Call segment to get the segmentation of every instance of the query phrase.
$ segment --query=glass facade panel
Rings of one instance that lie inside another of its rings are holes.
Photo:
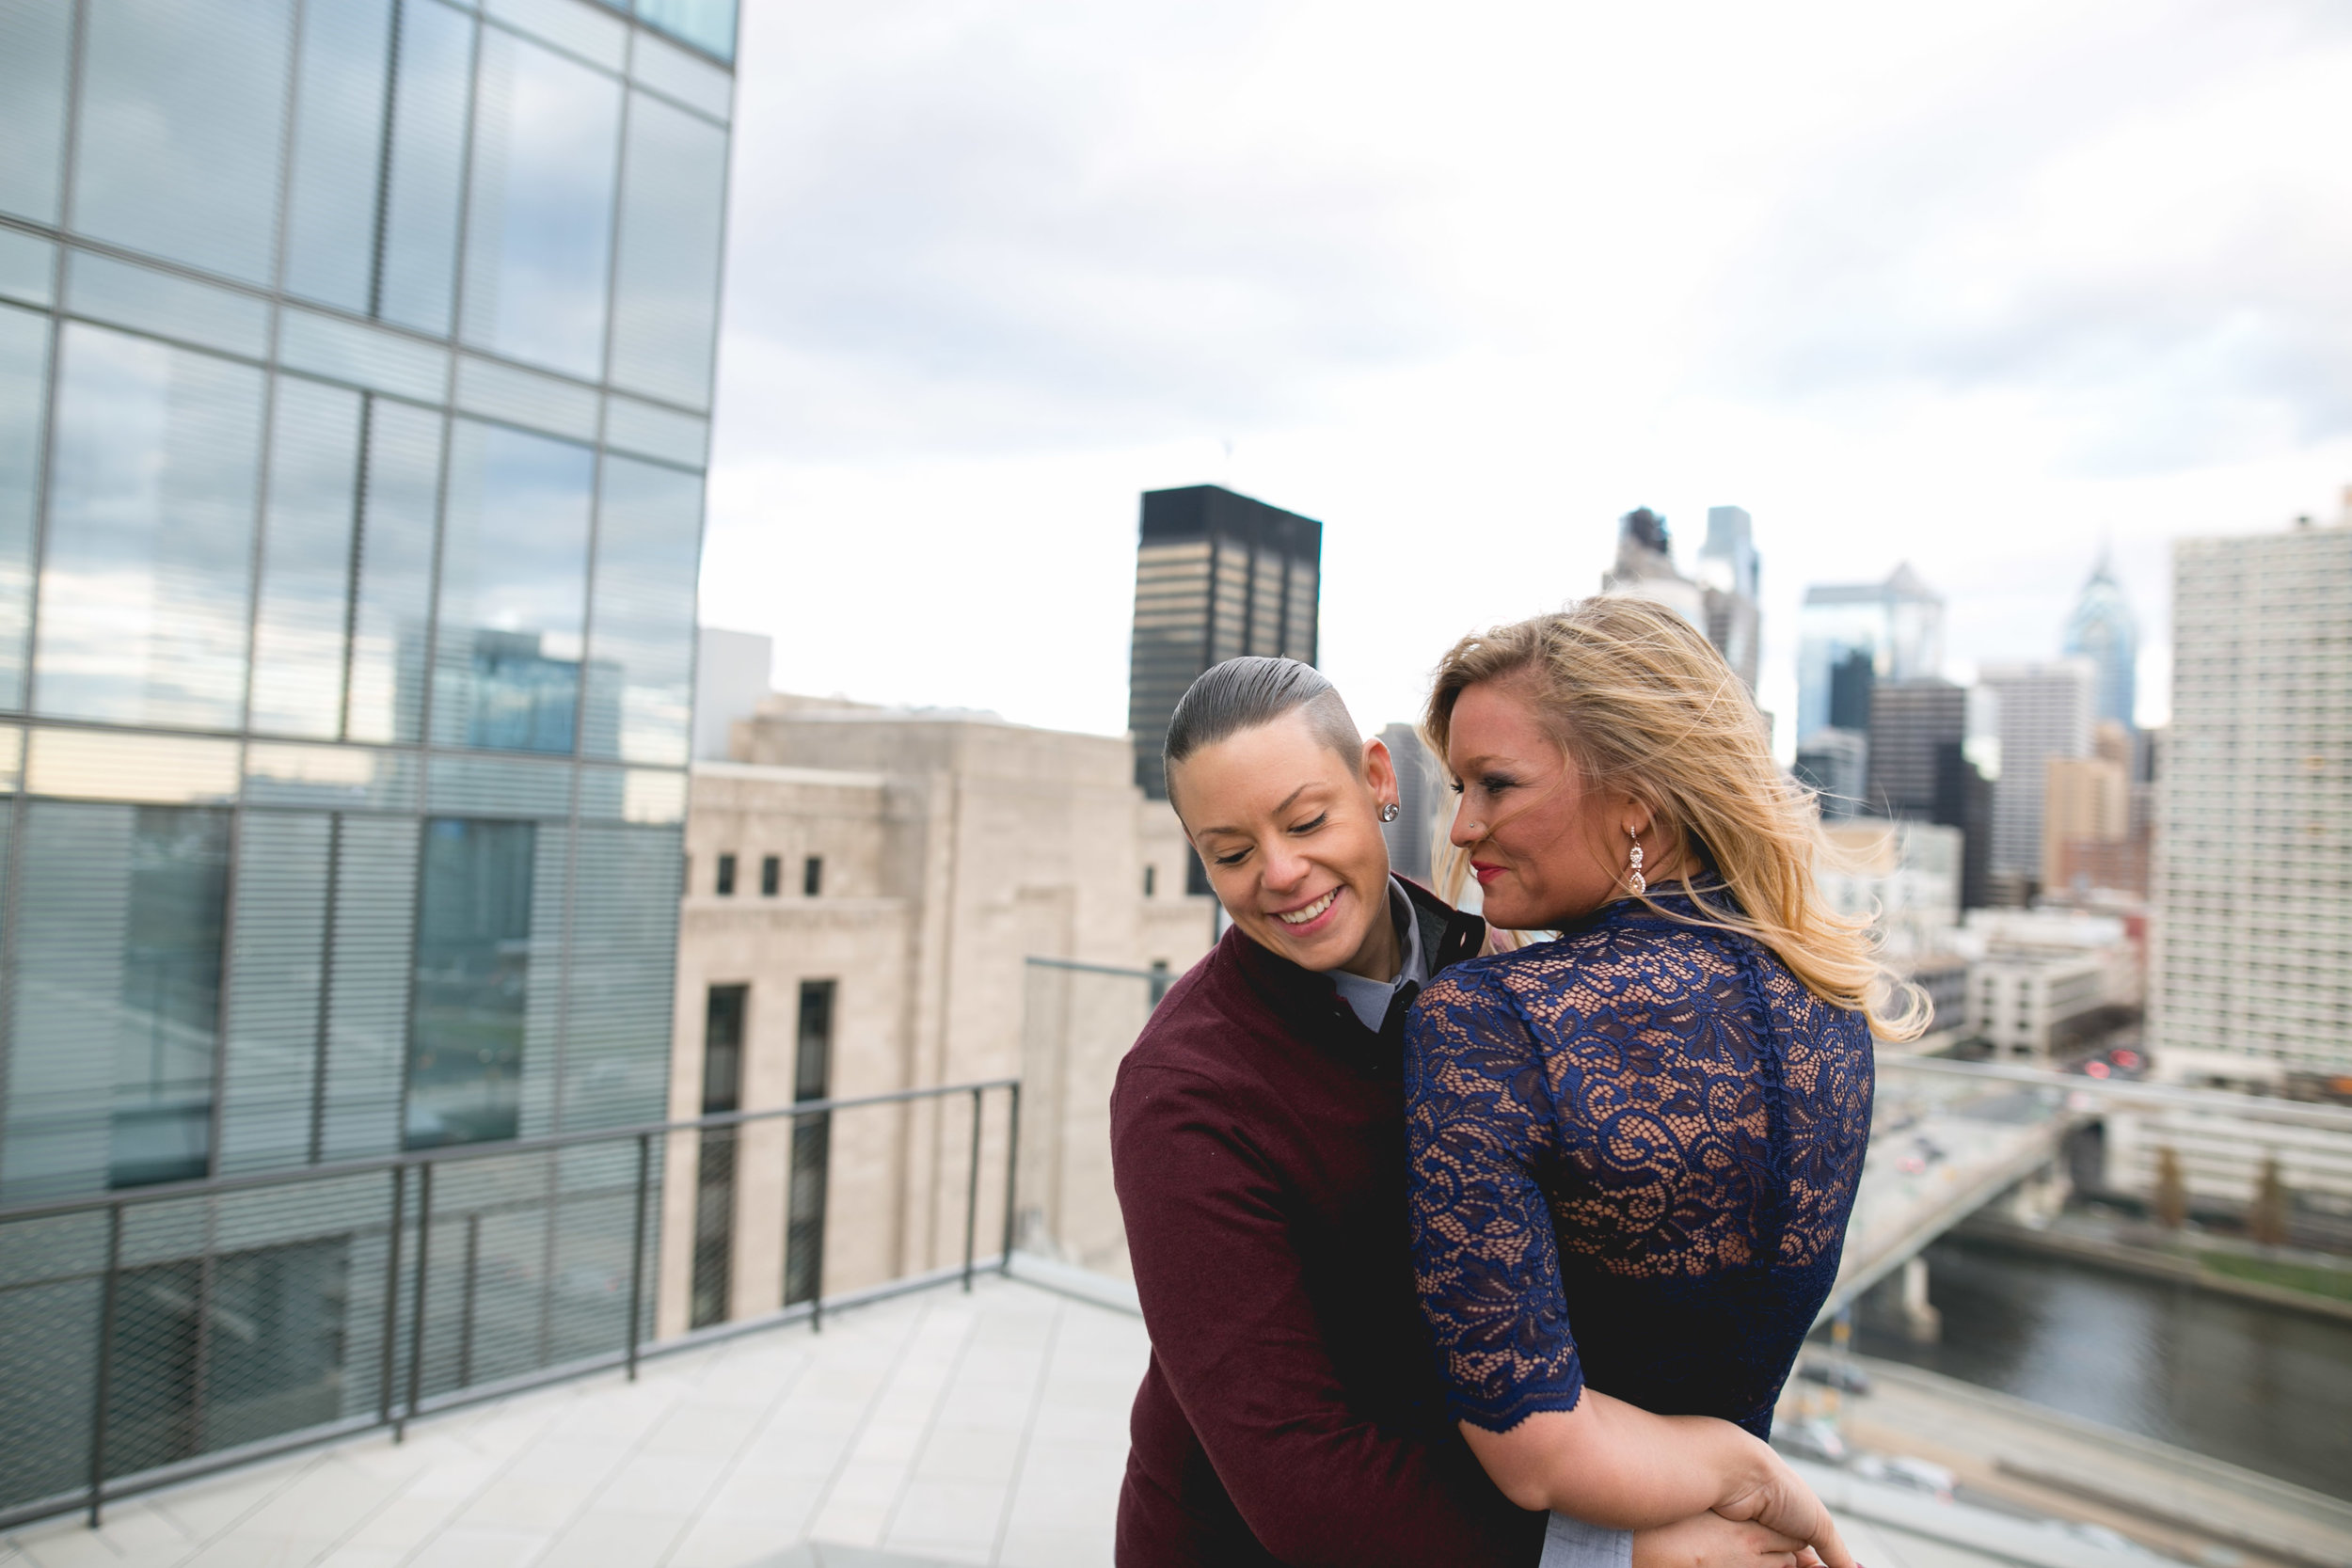
[[[284,286],[290,292],[360,313],[368,312],[372,290],[378,195],[394,0],[305,0],[288,209]]]
[[[736,0],[638,0],[638,13],[643,21],[701,49],[723,61],[733,62],[738,10]]]
[[[403,811],[417,810],[420,775],[419,758],[414,752],[358,747],[253,742],[246,747],[245,760],[245,799],[247,804]]]
[[[704,468],[708,441],[707,420],[615,394],[608,396],[605,436],[608,446],[696,469]]]
[[[56,247],[51,243],[14,230],[0,229],[0,297],[34,306],[45,306],[52,302]]]
[[[247,811],[237,832],[234,925],[221,1096],[219,1168],[223,1174],[299,1163],[315,1158],[315,1110],[329,923],[330,864],[336,820],[324,813]]]
[[[675,831],[627,827],[582,827],[578,835],[567,1002],[562,1125],[568,1129],[625,1125],[661,1116],[667,1092],[677,915],[678,848]]]
[[[293,26],[293,0],[87,0],[74,202],[75,223],[86,233],[254,283],[270,282]]]
[[[31,549],[42,441],[42,406],[49,349],[49,320],[40,313],[0,306],[0,708],[16,709],[24,705],[24,647],[31,593]]]
[[[569,815],[575,769],[562,764],[520,758],[461,755],[433,757],[429,768],[427,810],[437,814],[561,818]]]
[[[441,599],[435,664],[433,733],[438,744],[569,753],[575,749],[594,454],[585,447],[459,420],[453,440],[441,572]]]
[[[283,368],[303,371],[371,389],[438,404],[446,396],[450,360],[448,353],[402,335],[292,308],[280,311],[278,359]]]
[[[367,402],[358,557],[352,611],[344,739],[380,742],[413,741],[421,736],[436,517],[443,460],[445,420],[437,413],[372,397]]]
[[[574,0],[485,0],[488,15],[607,69],[618,71],[625,62],[628,46],[627,24],[610,11]]]
[[[411,1148],[516,1136],[531,973],[535,824],[437,818],[426,824],[417,948],[414,1022],[408,1059],[404,1143]]]
[[[8,105],[8,135],[0,138],[0,209],[40,222],[56,222],[61,185],[63,139],[71,39],[72,8],[56,0],[0,0],[0,103]]]
[[[275,410],[259,607],[255,622],[250,724],[258,732],[331,739],[341,735],[347,613],[359,472],[362,395],[289,377],[280,379]]]
[[[671,45],[654,35],[640,33],[631,60],[631,75],[638,82],[671,98],[723,120],[731,115],[733,79],[726,71],[689,52]]]
[[[267,303],[252,295],[195,281],[171,274],[84,251],[72,251],[68,261],[67,307],[75,314],[258,359],[267,354],[269,313]]]
[[[401,1148],[413,977],[421,823],[416,816],[383,817],[354,814],[338,817],[332,847],[331,909],[332,937],[327,961],[325,1060],[322,1069],[318,1158],[328,1161],[383,1154]]]
[[[24,769],[26,793],[63,799],[126,800],[163,804],[229,803],[235,800],[239,772],[237,741],[163,735],[37,728],[31,732]]]
[[[596,578],[583,714],[582,752],[589,755],[682,767],[688,759],[702,486],[700,476],[614,455],[606,458],[597,532]]]
[[[27,807],[13,1037],[42,1040],[47,1050],[11,1053],[4,1181],[8,1198],[205,1176],[209,1168],[228,868],[229,814],[225,811],[35,801]]]
[[[707,120],[641,93],[631,98],[612,321],[612,376],[615,381],[698,409],[709,406],[726,174],[727,133]]]
[[[371,313],[390,322],[445,338],[452,330],[467,114],[476,24],[472,19],[435,0],[400,0],[390,154],[387,163]]]
[[[46,714],[180,727],[235,728],[242,717],[250,562],[261,429],[262,373],[212,356],[74,324],[64,334],[56,404],[58,427],[36,657],[37,702]]]
[[[502,355],[587,378],[601,374],[622,87],[594,70],[499,29],[483,34],[469,220],[463,332],[468,341]]]
[[[457,406],[467,411],[580,440],[593,442],[596,434],[599,400],[595,390],[576,383],[469,356],[461,356],[458,368]]]

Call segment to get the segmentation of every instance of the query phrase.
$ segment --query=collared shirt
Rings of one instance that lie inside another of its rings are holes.
[[[1388,880],[1389,912],[1403,951],[1404,961],[1398,974],[1390,981],[1376,981],[1343,971],[1330,972],[1339,994],[1367,1028],[1380,1032],[1397,992],[1409,983],[1418,990],[1430,977],[1417,921],[1413,917],[1412,904],[1393,874]]]

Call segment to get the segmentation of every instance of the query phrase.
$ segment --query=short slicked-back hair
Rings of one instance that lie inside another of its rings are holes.
[[[1206,747],[1301,709],[1317,739],[1336,752],[1359,778],[1362,770],[1362,739],[1334,686],[1315,668],[1293,659],[1254,656],[1229,659],[1207,670],[1192,683],[1171,715],[1163,747],[1164,769],[1172,774],[1174,766]]]

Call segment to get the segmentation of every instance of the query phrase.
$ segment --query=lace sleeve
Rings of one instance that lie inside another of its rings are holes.
[[[1489,1431],[1506,1431],[1536,1411],[1573,1409],[1584,1383],[1565,1302],[1554,1227],[1534,1173],[1557,1144],[1543,1056],[1503,984],[1474,967],[1445,974],[1423,992],[1407,1024],[1406,1085],[1412,1240],[1418,1291],[1434,1337],[1451,1416]]]

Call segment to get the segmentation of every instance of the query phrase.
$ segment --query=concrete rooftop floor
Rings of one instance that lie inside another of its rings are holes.
[[[101,1530],[64,1516],[0,1537],[0,1566],[22,1568],[898,1568],[935,1562],[1092,1568],[1110,1563],[1129,1404],[1149,1354],[1143,1324],[1109,1282],[1073,1296],[1019,1278],[982,1277],[968,1296],[951,1284],[828,1315],[821,1335],[796,1323],[646,1361],[636,1384],[609,1372],[423,1419],[399,1446],[380,1431],[111,1504]],[[1834,1472],[1811,1473],[1868,1568],[2153,1568],[2158,1560],[2126,1557],[1978,1509],[1894,1493]]]

